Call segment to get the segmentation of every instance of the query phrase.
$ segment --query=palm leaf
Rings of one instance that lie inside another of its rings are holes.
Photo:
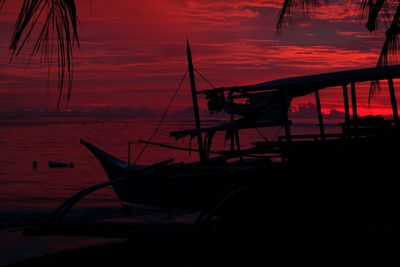
[[[373,8],[375,4],[375,0],[363,0],[360,2],[360,6],[358,12],[359,12],[359,16],[363,18],[364,19],[369,16],[369,14]],[[350,2],[353,4],[354,0]],[[356,1],[357,3],[359,2],[357,1]]]
[[[399,41],[398,36],[400,32],[400,4],[398,4],[396,11],[393,17],[392,22],[390,26],[386,32],[386,38],[383,46],[377,63],[377,67],[381,67],[389,65],[391,60],[397,61],[397,56],[399,45],[398,41]],[[371,83],[369,94],[369,104],[372,98],[376,91],[380,91],[380,86],[379,81],[375,81]]]
[[[378,67],[385,66],[389,64],[390,59],[395,59],[397,58],[398,46],[398,36],[400,32],[400,3],[397,7],[396,12],[393,17],[392,22],[390,26],[386,32],[386,37],[377,65]]]
[[[68,97],[69,101],[71,94],[73,69],[72,65],[73,49],[75,43],[79,48],[79,41],[77,27],[77,16],[75,2],[74,0],[24,0],[16,22],[14,32],[11,39],[10,49],[12,53],[10,61],[19,56],[23,48],[28,44],[31,39],[35,40],[30,56],[30,60],[35,54],[39,54],[42,63],[50,68],[53,64],[52,59],[53,48],[56,47],[57,52],[58,82],[58,87],[59,93],[57,107],[59,107],[61,102],[65,82],[67,79]],[[0,0],[0,7],[4,4],[5,0]]]
[[[393,4],[398,0],[369,0],[355,1],[353,0],[352,3],[355,2],[360,5],[358,12],[358,17],[363,21],[367,20],[366,26],[369,31],[375,31],[380,23],[389,24],[390,22],[390,12],[393,8]]]
[[[369,14],[366,26],[369,31],[375,31],[378,21],[378,15],[381,14],[385,17],[383,18],[388,18],[389,16],[387,9],[388,4],[386,0],[377,0],[373,6],[373,7],[369,9]]]
[[[276,35],[279,36],[286,27],[294,25],[294,17],[295,13],[299,13],[304,16],[308,16],[310,11],[314,8],[323,5],[329,4],[329,0],[285,0],[278,16],[276,28]]]

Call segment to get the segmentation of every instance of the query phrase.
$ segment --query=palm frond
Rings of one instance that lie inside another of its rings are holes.
[[[291,25],[292,23],[292,16],[293,16],[292,12],[293,4],[293,0],[285,0],[278,16],[278,18],[276,28],[276,33],[278,36],[282,32],[284,28],[286,28],[288,24]]]
[[[59,93],[57,107],[60,106],[65,80],[67,80],[68,96],[69,101],[71,94],[73,69],[72,65],[73,49],[75,43],[79,48],[79,41],[77,27],[77,15],[76,11],[75,0],[24,0],[18,17],[16,23],[10,46],[12,53],[10,61],[17,57],[33,37],[35,41],[31,52],[30,59],[36,54],[40,54],[41,62],[50,68],[52,65],[52,57],[53,47],[56,46],[57,51],[58,73],[58,87]],[[6,0],[1,0],[0,4]]]
[[[374,80],[372,81],[371,82],[369,91],[368,100],[368,106],[370,107],[372,99],[376,93],[381,91],[381,85],[379,80]]]
[[[390,26],[386,32],[386,37],[377,65],[379,67],[388,65],[390,60],[392,59],[396,60],[399,46],[398,48],[398,36],[400,32],[400,4],[398,4],[396,11],[396,12],[393,17],[392,22]]]
[[[398,4],[396,11],[393,17],[392,22],[390,26],[386,32],[386,38],[383,46],[377,63],[377,67],[381,67],[389,65],[391,61],[397,61],[397,57],[399,48],[399,44],[400,22],[400,4]],[[376,91],[380,91],[380,86],[378,81],[371,83],[369,94],[369,104]]]
[[[367,18],[369,15],[369,14],[373,8],[375,4],[375,0],[361,0],[361,2],[352,0],[354,1],[351,1],[351,4],[354,4],[355,1],[358,5],[359,3],[358,16],[359,16],[363,19]]]
[[[369,13],[368,18],[366,25],[367,29],[372,32],[373,31],[375,31],[378,21],[378,15],[381,14],[384,18],[388,18],[389,16],[387,9],[388,4],[386,0],[377,0],[373,6],[373,7],[369,9]]]
[[[294,21],[294,16],[296,12],[304,16],[309,16],[311,10],[316,7],[329,4],[329,0],[285,0],[279,13],[276,28],[276,36],[279,36],[282,32],[285,29],[289,26],[292,26]]]
[[[363,0],[359,1],[357,0],[353,0],[349,2],[353,5],[357,4],[358,5],[358,9],[357,16],[361,21],[368,21],[370,14],[374,8],[376,0]]]
[[[363,0],[360,6],[359,11],[359,17],[361,21],[366,21],[365,25],[367,29],[371,32],[376,31],[382,24],[382,28],[388,28],[392,22],[392,18],[396,10],[397,6],[400,2],[397,0]]]

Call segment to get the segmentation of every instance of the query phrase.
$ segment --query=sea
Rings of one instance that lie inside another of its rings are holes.
[[[198,160],[198,153],[168,149],[151,145],[147,146],[138,160],[138,156],[145,145],[136,142],[140,139],[147,140],[157,131],[152,140],[154,142],[187,148],[196,146],[196,139],[192,140],[192,145],[189,138],[177,140],[169,136],[169,131],[174,131],[193,128],[193,120],[173,120],[165,121],[157,128],[159,121],[155,119],[112,119],[102,120],[98,118],[64,118],[51,117],[44,118],[9,120],[0,120],[0,213],[9,210],[29,210],[54,209],[71,195],[86,187],[107,180],[107,176],[94,156],[80,143],[80,138],[92,143],[120,159],[141,164],[150,164],[172,158],[177,162],[188,162]],[[251,147],[256,141],[273,140],[285,133],[280,127],[274,128],[241,130],[241,148]],[[100,206],[115,205],[115,196],[111,190],[106,188],[87,197],[79,205],[86,206]],[[295,134],[318,133],[319,129],[314,120],[303,120],[292,126],[292,130]],[[225,133],[216,134],[213,143],[213,150],[229,149],[230,145],[225,139]],[[73,164],[73,168],[49,168],[49,161],[54,161]],[[205,120],[201,126],[205,127],[219,124],[220,120]],[[327,124],[327,132],[336,130],[335,124]],[[37,162],[37,168],[33,167],[33,162]]]
[[[149,140],[154,134],[153,142],[183,147],[196,147],[195,141],[188,138],[177,140],[169,136],[169,132],[193,128],[194,122],[188,119],[167,119],[159,126],[159,119],[132,119],[120,118],[106,119],[95,117],[39,117],[35,118],[0,119],[0,241],[0,265],[31,257],[55,252],[55,248],[68,249],[92,244],[96,245],[104,241],[89,239],[81,239],[69,242],[65,239],[36,239],[24,237],[20,232],[24,227],[47,220],[50,214],[69,197],[87,187],[107,180],[106,174],[94,156],[80,143],[81,139],[94,144],[109,153],[120,159],[143,165],[155,163],[172,158],[177,162],[189,162],[198,160],[197,153],[170,149],[149,145],[141,152],[145,146],[137,140]],[[83,220],[100,219],[120,214],[120,204],[111,188],[105,188],[86,197],[73,208],[68,216]],[[273,140],[284,134],[284,129],[276,128],[241,130],[241,148],[251,147],[256,141]],[[318,133],[319,129],[315,119],[306,119],[292,125],[293,134]],[[229,149],[230,145],[225,139],[225,133],[215,135],[213,146],[213,150]],[[159,218],[160,211],[137,205],[133,214],[139,215],[157,213]],[[73,164],[73,168],[49,168],[49,161],[54,161]],[[219,119],[202,120],[202,126],[206,127],[222,123]],[[326,125],[326,132],[334,132],[338,128],[336,123]]]

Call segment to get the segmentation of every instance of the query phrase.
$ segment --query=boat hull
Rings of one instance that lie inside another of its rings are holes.
[[[130,165],[112,156],[93,145],[82,140],[81,143],[85,145],[95,156],[98,159],[111,181],[121,178],[127,178],[123,181],[113,185],[114,191],[120,201],[130,203],[154,206],[163,208],[193,211],[201,210],[206,205],[223,189],[235,184],[247,183],[261,179],[267,166],[262,162],[249,165],[239,164],[229,164],[214,166],[195,164],[172,164],[149,166],[144,166]]]
[[[198,164],[176,164],[160,165],[154,168],[116,164],[113,160],[102,157],[102,153],[88,147],[100,161],[111,180],[123,176],[129,178],[113,186],[118,199],[124,202],[147,205],[170,209],[180,209],[190,211],[202,211],[225,189],[238,184],[256,184],[251,189],[231,199],[231,203],[225,203],[224,212],[234,217],[233,221],[238,221],[238,216],[246,219],[255,214],[262,214],[260,218],[296,222],[305,220],[311,226],[313,221],[320,220],[331,223],[345,223],[350,221],[356,225],[364,224],[372,220],[383,221],[400,221],[397,215],[400,198],[398,191],[398,164],[394,164],[396,157],[384,156],[376,151],[396,150],[400,146],[390,138],[377,138],[374,146],[360,148],[344,146],[344,150],[337,151],[330,146],[326,147],[327,151],[305,151],[301,145],[297,150],[291,145],[291,151],[300,151],[304,153],[291,154],[288,162],[276,163],[259,162],[252,164],[219,164],[212,167]],[[334,157],[340,154],[344,157]],[[329,157],[322,157],[328,153]],[[334,147],[342,148],[336,144]]]

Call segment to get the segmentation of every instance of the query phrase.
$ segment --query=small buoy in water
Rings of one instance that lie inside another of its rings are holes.
[[[32,164],[32,168],[36,170],[38,166],[38,162],[37,161],[33,161]]]

